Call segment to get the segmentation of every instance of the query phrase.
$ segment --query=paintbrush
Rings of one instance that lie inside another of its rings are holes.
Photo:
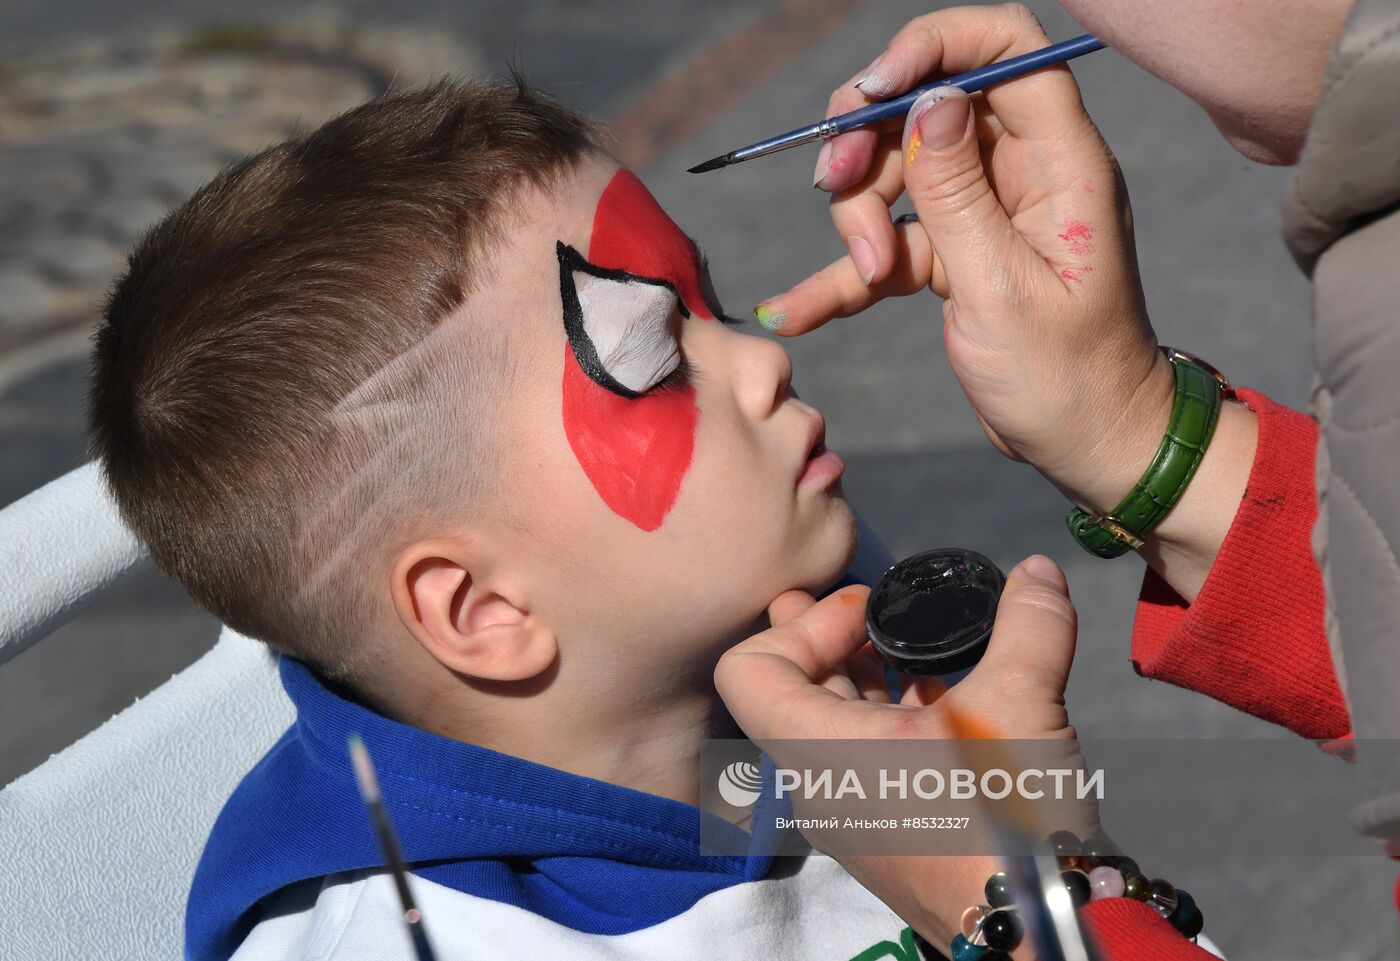
[[[1024,929],[1035,945],[1038,961],[1101,961],[1101,955],[1083,931],[1054,853],[1033,841],[1038,832],[1035,817],[1024,799],[1013,796],[1010,803],[985,808],[1007,865],[1007,872],[1015,888],[1026,896],[1016,902]],[[942,704],[951,729],[955,748],[972,770],[984,771],[991,766],[1010,771],[1018,769],[997,732],[979,718],[959,710],[949,701],[934,701]]]
[[[941,86],[955,86],[970,94],[993,84],[1017,78],[1043,67],[1059,64],[1105,47],[1105,42],[1091,35],[1086,34],[1032,52],[921,86],[892,100],[875,103],[732,151],[690,168],[689,173],[701,173],[725,167],[818,140],[828,140],[842,133],[905,115],[922,94]]]
[[[380,844],[391,872],[404,913],[404,917],[414,948],[417,961],[435,961],[435,956],[428,942],[421,913],[415,903],[408,885],[406,864],[383,800],[368,750],[357,735],[351,734],[348,739],[348,748],[361,795],[370,812]]]

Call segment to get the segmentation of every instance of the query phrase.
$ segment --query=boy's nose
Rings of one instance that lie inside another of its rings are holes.
[[[739,366],[737,388],[740,395],[740,402],[755,419],[768,416],[791,395],[792,361],[785,348],[775,341],[755,336],[745,336]]]

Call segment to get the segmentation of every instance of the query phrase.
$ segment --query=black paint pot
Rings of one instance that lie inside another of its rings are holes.
[[[1004,573],[988,558],[972,550],[946,548],[920,553],[897,563],[884,574],[869,596],[866,615],[867,632],[875,650],[889,666],[903,673],[922,675],[943,675],[970,668],[982,658],[992,631],[996,607],[1006,580]]]

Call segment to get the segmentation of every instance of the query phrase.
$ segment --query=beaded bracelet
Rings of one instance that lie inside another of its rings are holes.
[[[1186,938],[1194,940],[1203,929],[1204,919],[1191,894],[1163,879],[1146,879],[1135,860],[1118,853],[1106,836],[1098,835],[1083,841],[1069,831],[1057,831],[1047,839],[1056,856],[1064,883],[1076,910],[1093,900],[1123,896],[1149,904]],[[1019,946],[1025,933],[1012,898],[1012,882],[1005,872],[998,872],[990,877],[983,888],[988,904],[969,907],[962,915],[959,934],[953,938],[950,950],[951,961],[1010,961],[1010,953]]]

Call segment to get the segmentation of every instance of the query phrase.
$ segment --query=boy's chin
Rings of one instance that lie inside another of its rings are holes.
[[[778,596],[791,590],[801,590],[819,598],[839,582],[850,568],[858,549],[858,529],[853,512],[842,499],[829,524],[824,526],[819,537],[811,538],[791,556],[792,564],[785,585],[770,589],[759,601],[761,607],[754,620],[736,630],[715,653],[717,656],[750,636],[768,627],[767,608]]]
[[[859,545],[858,528],[853,511],[844,499],[837,498],[829,505],[831,513],[817,532],[792,559],[795,568],[792,586],[785,589],[799,589],[818,596],[831,588],[847,573],[856,556]]]
[[[820,597],[839,582],[850,568],[858,549],[858,529],[853,511],[843,500],[835,500],[830,506],[830,514],[807,537],[787,548],[780,558],[780,563],[768,569],[777,575],[771,579],[765,578],[766,587],[753,582],[745,600],[735,599],[737,608],[751,611],[755,620],[737,626],[732,636],[725,641],[726,648],[750,635],[754,630],[767,628],[767,609],[778,596],[792,590],[799,590]]]

